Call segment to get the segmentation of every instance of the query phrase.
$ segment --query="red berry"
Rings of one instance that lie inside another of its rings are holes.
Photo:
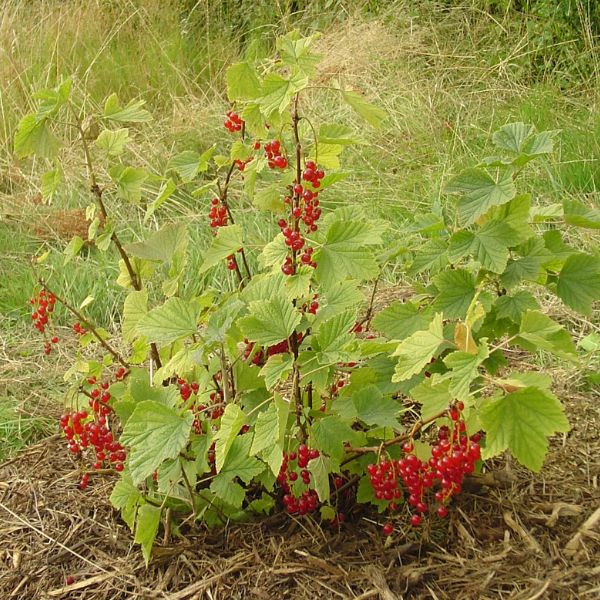
[[[413,527],[417,527],[421,524],[422,520],[422,518],[420,515],[416,514],[411,517],[411,524]]]
[[[392,523],[389,522],[383,525],[383,533],[385,536],[389,536],[393,534],[394,530],[394,527]]]

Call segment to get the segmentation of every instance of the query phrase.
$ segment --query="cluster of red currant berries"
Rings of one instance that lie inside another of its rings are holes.
[[[414,453],[414,444],[409,441],[403,445],[405,457],[397,461],[389,460],[368,466],[368,471],[377,499],[390,501],[389,510],[396,510],[397,506],[396,501],[403,496],[398,485],[401,479],[408,492],[408,503],[415,511],[411,518],[411,524],[416,527],[422,523],[422,515],[428,511],[427,497],[435,487],[433,496],[437,504],[436,513],[441,519],[448,515],[447,505],[453,496],[460,493],[464,476],[473,472],[477,461],[481,455],[479,443],[480,433],[469,437],[461,413],[465,405],[459,401],[449,412],[452,428],[444,426],[439,429],[437,442],[432,448],[432,457],[427,461],[422,461]],[[393,526],[389,523],[384,526],[384,534],[389,535],[393,530]]]
[[[222,406],[223,398],[222,392],[219,390],[210,394],[209,398],[213,408],[204,404],[197,404],[195,401],[190,408],[195,417],[193,424],[194,429],[197,434],[203,434],[202,423],[202,416],[207,412],[211,419],[215,420],[221,417],[224,411]],[[192,395],[197,396],[199,391],[199,385],[196,381],[189,383],[184,379],[179,378],[177,382],[182,400],[185,402],[189,400]]]
[[[281,169],[285,169],[288,165],[288,160],[281,152],[281,144],[279,140],[276,139],[272,141],[264,143],[264,151],[268,166],[272,169],[278,168]],[[256,143],[260,148],[260,143],[256,142],[254,148],[258,149]]]
[[[90,446],[94,448],[95,460],[93,466],[95,470],[101,469],[107,460],[117,472],[123,471],[126,458],[126,453],[122,445],[115,439],[108,420],[112,411],[108,403],[111,396],[108,390],[108,382],[98,384],[95,377],[88,378],[88,384],[94,386],[90,393],[89,405],[92,410],[91,414],[85,410],[75,411],[63,414],[60,418],[60,426],[67,440],[70,452],[77,455]],[[89,477],[87,473],[84,473],[80,482],[80,487],[83,491],[87,487]]]
[[[86,335],[87,331],[84,326],[80,325],[82,324],[78,322],[73,325],[73,330],[76,334],[81,336]]]
[[[46,336],[46,329],[49,323],[49,320],[54,310],[56,299],[54,295],[42,289],[36,297],[31,298],[29,302],[34,308],[31,317],[34,323],[34,327],[45,337],[46,341],[44,345],[44,352],[47,356],[52,350],[52,344],[57,344],[60,339],[56,336],[52,336],[49,340]]]
[[[284,505],[288,513],[294,515],[304,515],[310,512],[314,512],[317,508],[318,498],[316,491],[310,487],[306,490],[298,497],[292,493],[291,486],[300,477],[305,485],[309,487],[311,480],[311,475],[307,468],[309,461],[317,458],[321,455],[318,450],[308,448],[305,444],[301,444],[298,448],[297,452],[284,453],[282,465],[277,479],[284,493],[283,500]],[[291,464],[295,462],[295,467]]]
[[[252,354],[256,343],[250,341],[246,338],[244,341],[245,345],[242,360],[246,361],[252,356],[250,363],[257,366],[263,366],[266,360],[265,355],[268,357],[290,351],[291,344],[291,337],[268,347],[267,346],[266,353],[261,349]],[[297,333],[297,343],[300,344],[303,339],[303,333]]]
[[[211,201],[211,207],[209,211],[208,215],[210,219],[210,227],[214,229],[219,227],[226,226],[228,221],[227,209],[224,203],[222,203],[220,199],[215,197]]]
[[[242,127],[243,127],[244,121],[240,118],[238,114],[233,111],[228,111],[226,114],[227,118],[224,123],[224,127],[233,133],[241,131]]]

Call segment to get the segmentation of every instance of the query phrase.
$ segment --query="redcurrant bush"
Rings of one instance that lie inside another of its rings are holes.
[[[600,294],[600,266],[594,254],[568,245],[563,226],[540,224],[534,195],[516,190],[528,163],[550,154],[556,134],[521,123],[506,124],[491,138],[497,153],[449,180],[444,190],[457,199],[392,227],[370,207],[342,206],[330,188],[350,174],[341,167],[353,143],[366,140],[387,115],[352,89],[329,89],[367,123],[359,136],[355,124],[321,123],[304,99],[321,57],[312,50],[313,39],[294,32],[277,41],[277,61],[233,63],[227,71],[228,108],[222,142],[198,152],[188,149],[168,159],[164,173],[150,173],[130,161],[128,130],[152,118],[141,100],[122,105],[113,93],[98,112],[73,92],[69,81],[41,94],[39,108],[21,122],[15,137],[15,153],[22,159],[37,153],[60,162],[62,145],[39,142],[59,136],[65,121],[72,125],[90,176],[89,237],[98,253],[114,246],[119,257],[117,282],[126,291],[119,331],[105,332],[87,316],[85,302],[77,307],[54,288],[52,273],[37,260],[39,286],[30,303],[32,321],[48,354],[59,341],[50,328],[55,306],[72,315],[73,344],[80,348],[64,378],[71,384],[60,423],[67,451],[81,475],[78,486],[84,491],[102,476],[115,480],[111,500],[139,541],[147,561],[163,516],[187,512],[207,525],[216,527],[281,510],[296,518],[318,518],[338,528],[369,505],[378,509],[383,536],[447,518],[466,478],[482,469],[482,461],[509,451],[525,468],[541,469],[551,434],[570,428],[546,374],[520,371],[507,361],[507,350],[542,351],[565,360],[576,359],[575,343],[562,325],[544,313],[537,298],[554,293],[568,307],[589,317]],[[210,240],[199,262],[190,262],[188,221],[169,221],[170,212],[162,209],[178,190],[198,201],[202,224]],[[374,286],[390,264],[415,295],[374,312]],[[599,227],[597,213],[570,199],[563,206],[567,226]],[[124,215],[137,213],[160,224],[129,239],[131,229]],[[263,226],[259,235],[247,222],[252,213]],[[66,252],[73,259],[83,244],[71,243]],[[197,292],[187,282],[212,279]],[[97,136],[86,130],[88,122],[101,123]],[[61,186],[58,168],[51,180]]]

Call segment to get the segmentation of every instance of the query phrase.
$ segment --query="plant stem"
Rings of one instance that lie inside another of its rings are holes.
[[[112,355],[115,360],[121,364],[124,368],[129,369],[130,366],[117,351],[108,344],[99,333],[93,323],[92,323],[80,312],[47,286],[43,279],[38,278],[38,281],[42,288],[55,297],[57,301],[61,304],[89,329],[92,334],[105,349]]]
[[[235,168],[235,162],[232,162],[226,175],[224,183],[222,187],[218,183],[219,198],[226,210],[230,223],[235,224],[234,218],[228,203],[228,190],[232,175]],[[241,252],[242,260],[248,281],[252,277],[247,260],[244,248],[241,248]],[[240,285],[244,288],[244,279],[238,266],[236,260],[236,271],[240,280]]]
[[[292,377],[293,399],[295,407],[296,417],[296,423],[300,430],[301,442],[305,442],[307,438],[306,428],[302,422],[303,409],[304,409],[300,384],[300,372],[298,362],[299,348],[298,335],[295,329],[292,333],[290,343],[293,356],[293,373]],[[301,178],[301,170],[302,148],[298,128],[298,123],[300,119],[298,112],[298,105],[299,95],[295,94],[292,121],[295,145],[296,171],[296,182],[300,184]],[[294,215],[294,209],[299,206],[300,200],[300,194],[294,191],[292,205],[292,229],[299,232],[299,221]],[[293,273],[296,273],[297,263],[297,251],[292,248],[292,265]],[[294,299],[294,307],[296,303]]]
[[[90,189],[96,200],[97,205],[105,221],[108,219],[108,212],[103,200],[103,192],[98,184],[93,164],[89,147],[85,135],[81,118],[71,103],[69,103],[69,107],[76,121],[76,127],[78,131],[84,154],[90,182]],[[131,261],[120,240],[116,232],[111,233],[111,240],[115,245],[124,264],[128,273],[132,287],[137,291],[142,291],[142,284],[132,265]],[[161,368],[162,365],[156,343],[152,342],[150,346],[152,360],[157,368]]]
[[[192,510],[194,521],[196,520],[197,516],[196,508],[195,503],[195,495],[193,491],[192,487],[185,471],[185,467],[182,467],[181,471],[187,489],[190,496]]]
[[[447,415],[450,408],[446,408],[425,420],[421,419],[414,423],[410,431],[397,436],[383,442],[379,446],[369,447],[348,448],[347,451],[354,454],[341,462],[341,466],[350,462],[362,454],[373,453],[378,453],[383,449],[392,445],[410,440],[426,425],[442,417]]]

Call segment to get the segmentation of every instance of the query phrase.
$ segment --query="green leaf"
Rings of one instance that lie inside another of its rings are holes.
[[[327,175],[321,180],[321,184],[320,188],[321,191],[349,177],[351,173],[343,172],[334,172],[336,173],[331,173]]]
[[[147,337],[149,341],[161,343],[170,343],[182,338],[188,337],[197,332],[197,310],[195,305],[178,297],[168,298],[164,304],[150,311],[138,321],[136,328],[138,333]]]
[[[43,198],[51,200],[55,194],[62,180],[63,173],[61,168],[59,167],[44,173],[41,178],[41,193]]]
[[[311,446],[323,452],[327,455],[337,460],[342,460],[345,454],[344,444],[349,442],[351,446],[359,446],[365,442],[365,434],[355,430],[345,423],[338,416],[329,416],[322,419],[316,420],[310,428]]]
[[[512,229],[511,236],[513,239],[510,243],[520,244],[532,237],[534,233],[530,225],[531,194],[519,194],[506,204],[502,206],[497,207],[490,212],[490,216],[495,220],[502,221]]]
[[[147,110],[142,107],[145,105],[145,100],[132,101],[122,108],[120,106],[117,94],[113,94],[107,98],[104,107],[104,117],[109,120],[119,122],[147,122],[152,120],[152,116]]]
[[[415,332],[400,343],[392,355],[399,357],[392,380],[394,382],[403,381],[420,372],[427,364],[444,342],[443,323],[443,319],[442,314],[438,313],[430,323],[428,329]]]
[[[200,343],[183,347],[172,355],[169,360],[164,363],[160,369],[155,372],[155,381],[164,381],[169,378],[175,376],[179,376],[189,372],[204,358],[203,345]]]
[[[63,266],[68,264],[73,258],[77,256],[83,247],[85,243],[83,239],[76,235],[71,239],[69,243],[66,247],[64,251],[65,257],[63,261]]]
[[[448,408],[453,398],[449,390],[451,382],[448,378],[441,381],[430,378],[422,381],[410,391],[410,396],[417,402],[421,404],[421,419],[428,420]]]
[[[530,124],[525,124],[521,122],[506,124],[493,134],[492,139],[495,146],[501,149],[509,151],[519,155],[522,151],[523,142],[533,133],[534,127]]]
[[[349,309],[320,324],[313,338],[314,349],[321,355],[320,363],[325,364],[336,361],[336,354],[344,349],[345,346],[356,337],[350,332],[356,321],[357,313],[356,309]]]
[[[477,354],[461,351],[456,351],[449,354],[444,358],[444,364],[451,369],[451,375],[447,375],[450,380],[450,385],[449,390],[453,397],[463,400],[468,400],[471,383],[478,377],[478,368],[489,355],[488,346],[482,343]]]
[[[59,108],[65,104],[69,100],[72,85],[72,81],[68,79],[60,84],[57,88],[39,90],[33,94],[33,98],[42,101],[38,107],[36,114],[38,121],[42,121],[48,117],[56,114]]]
[[[293,365],[293,358],[291,354],[287,353],[281,353],[270,356],[266,363],[261,369],[260,374],[264,378],[267,389],[271,389],[280,382],[286,380],[292,371]]]
[[[513,181],[511,172],[507,171],[495,179],[481,169],[469,168],[449,181],[444,190],[449,193],[457,193],[462,195],[458,202],[458,209],[459,217],[463,225],[469,225],[488,212],[492,207],[505,204],[516,196],[516,188]]]
[[[181,415],[174,409],[152,400],[139,402],[124,428],[120,441],[130,449],[127,463],[135,486],[154,472],[163,461],[169,458],[175,458],[187,444],[194,416],[189,410]]]
[[[95,144],[100,148],[105,151],[108,156],[113,157],[121,155],[124,151],[125,146],[129,140],[129,130],[125,128],[114,130],[107,129],[102,131],[96,139]]]
[[[51,132],[48,128],[45,119],[39,122],[35,114],[28,114],[20,120],[14,138],[14,149],[15,155],[19,158],[24,158],[34,154],[42,158],[46,158],[50,159],[55,157],[60,146],[60,142]]]
[[[186,223],[180,223],[178,224],[169,224],[154,232],[144,241],[128,244],[125,248],[129,254],[142,259],[170,263],[177,253],[185,252],[187,248],[189,238]]]
[[[219,498],[229,505],[236,508],[241,508],[243,504],[246,494],[245,489],[238,483],[234,482],[227,476],[217,475],[212,481],[210,485],[210,490]]]
[[[287,298],[278,295],[267,301],[258,301],[250,303],[248,316],[239,320],[238,325],[244,336],[261,345],[273,345],[289,337],[301,320],[301,315]]]
[[[316,274],[318,280],[326,287],[331,287],[337,282],[349,277],[359,280],[366,280],[376,277],[379,268],[372,251],[365,246],[383,243],[381,238],[374,229],[361,221],[333,221],[327,230],[323,246],[315,252],[314,258],[317,263]]]
[[[444,313],[445,317],[452,319],[465,317],[476,292],[474,275],[469,271],[462,269],[455,269],[445,271],[434,277],[434,282],[438,292],[433,304],[433,309]]]
[[[279,473],[283,460],[283,451],[287,430],[287,426],[290,404],[278,395],[275,395],[275,399],[274,404],[277,410],[277,435],[270,447],[265,448],[262,452],[262,457],[269,466],[275,478]],[[265,417],[268,422],[270,420]]]
[[[315,327],[339,313],[350,307],[360,306],[364,300],[364,296],[360,290],[356,281],[348,280],[335,282],[331,287],[324,288],[322,296],[319,298],[320,306],[314,324]],[[325,302],[323,306],[323,299]]]
[[[280,54],[283,63],[293,68],[294,71],[302,73],[308,76],[313,76],[316,72],[316,65],[321,61],[321,55],[311,52],[311,47],[314,41],[320,34],[316,34],[306,37],[298,37],[298,33],[294,31],[286,35],[279,37],[276,42],[276,46]]]
[[[427,311],[423,310],[417,303],[409,301],[403,303],[396,300],[389,306],[377,314],[372,321],[373,328],[377,331],[384,335],[389,339],[402,340],[414,333],[425,328],[430,321]]]
[[[251,449],[249,454],[256,455],[271,447],[279,441],[279,412],[276,404],[272,403],[267,410],[260,413],[254,427],[254,436]]]
[[[573,254],[567,258],[559,274],[557,288],[557,294],[566,305],[584,315],[591,316],[593,302],[600,300],[600,257],[584,254]]]
[[[277,271],[280,271],[279,267],[282,265],[288,255],[288,249],[285,243],[285,238],[281,232],[274,237],[272,241],[265,245],[259,257],[259,264],[263,267],[268,267],[277,266]]]
[[[246,62],[242,62],[231,65],[226,71],[227,89],[227,94],[230,101],[241,100],[249,100],[257,98],[261,95],[261,84],[255,69]]]
[[[308,464],[308,469],[312,476],[311,482],[321,502],[327,502],[330,496],[329,473],[331,460],[325,456],[321,455],[315,459],[310,460]]]
[[[362,143],[361,139],[357,137],[353,129],[347,126],[335,123],[333,124],[321,124],[319,130],[318,139],[320,143],[340,145],[350,145]]]
[[[382,109],[366,101],[362,96],[355,92],[351,91],[343,91],[342,96],[345,102],[362,118],[375,128],[379,128],[381,124],[387,117],[387,113]]]
[[[121,331],[124,340],[129,342],[138,337],[136,329],[138,322],[148,313],[148,293],[146,289],[139,291],[131,291],[124,301]]]
[[[310,295],[309,294],[314,270],[308,266],[302,265],[296,268],[296,274],[285,277],[285,288],[288,298],[293,300]]]
[[[158,208],[169,198],[170,198],[177,189],[177,186],[172,178],[167,178],[162,184],[156,198],[152,202],[148,204],[144,218],[144,225],[150,219]]]
[[[548,252],[542,239],[534,237],[518,247],[515,251],[522,257],[509,260],[507,267],[501,278],[502,283],[506,288],[511,288],[519,284],[522,280],[535,281],[538,279],[542,270],[542,266],[552,259],[552,255]]]
[[[496,314],[499,319],[507,318],[515,323],[520,323],[524,312],[528,310],[535,310],[539,309],[539,305],[537,301],[531,293],[527,291],[521,290],[512,295],[507,295],[501,296],[495,301]]]
[[[293,96],[308,85],[308,78],[303,74],[298,72],[289,79],[286,79],[275,73],[271,73],[266,76],[263,82],[262,95],[259,100],[260,105],[265,116],[269,119],[275,113],[282,113],[287,109],[291,102]]]
[[[109,169],[109,174],[117,187],[117,192],[119,196],[126,201],[136,204],[140,202],[142,186],[148,177],[148,173],[144,169],[131,167],[124,167],[120,165],[115,165]]]
[[[137,487],[134,486],[129,475],[123,474],[121,478],[118,480],[113,489],[109,499],[112,505],[121,511],[121,516],[132,531],[134,530],[135,520],[138,505],[143,502],[143,498]]]
[[[519,332],[519,336],[515,341],[526,350],[535,351],[539,349],[543,349],[555,353],[559,356],[570,359],[576,354],[576,349],[570,334],[559,324],[540,312],[529,310],[523,314]]]
[[[175,408],[179,405],[181,398],[177,389],[173,386],[162,386],[159,381],[157,386],[152,386],[149,381],[148,374],[144,369],[137,369],[132,371],[128,379],[129,385],[128,390],[130,398],[136,403],[145,402],[143,401],[151,400],[169,408]]]
[[[146,503],[141,506],[138,511],[136,528],[134,542],[140,544],[146,565],[148,565],[150,559],[152,547],[158,531],[162,512],[162,508],[151,505]]]
[[[449,252],[450,259],[454,261],[470,253],[485,269],[500,274],[505,270],[509,255],[508,248],[518,242],[518,237],[512,229],[502,221],[492,220],[473,232],[461,231],[451,237]]]
[[[204,260],[198,271],[199,274],[203,273],[229,256],[236,253],[244,245],[242,235],[242,231],[239,225],[235,224],[219,228],[217,234],[213,239],[211,246],[204,255]]]
[[[500,454],[508,448],[521,464],[533,471],[538,472],[541,468],[548,449],[548,436],[558,432],[568,432],[569,425],[561,405],[557,398],[547,390],[529,387],[497,399],[485,402],[481,409],[481,421],[487,433],[483,457],[489,458]]]
[[[565,199],[563,202],[565,222],[569,225],[593,229],[600,229],[600,210],[585,205],[577,200],[569,199]]]
[[[443,239],[433,239],[418,247],[411,265],[409,269],[409,274],[414,275],[429,269],[433,274],[440,271],[448,264],[448,242]]]
[[[215,443],[216,465],[217,472],[221,471],[230,450],[241,428],[246,422],[247,417],[238,405],[234,404],[228,404],[221,418],[221,423],[219,431],[214,435]]]
[[[549,259],[544,262],[544,266],[548,271],[559,272],[567,258],[577,252],[572,247],[564,243],[560,231],[556,230],[548,230],[543,233],[544,244],[550,255]]]
[[[248,433],[235,438],[228,453],[225,462],[218,475],[232,479],[236,477],[242,480],[245,484],[249,484],[252,479],[262,473],[265,469],[265,464],[253,456],[250,456],[251,451],[252,437]]]
[[[185,151],[171,158],[167,168],[176,171],[183,181],[187,183],[191,181],[197,176],[199,172],[203,172],[207,170],[209,161],[215,150],[215,146],[212,146],[202,154],[191,150]]]
[[[397,416],[401,409],[400,405],[389,396],[384,396],[380,390],[374,385],[369,385],[362,388],[352,395],[352,399],[356,412],[357,418],[367,425],[371,426],[400,428],[397,418]]]
[[[317,162],[323,167],[327,169],[339,169],[341,166],[339,155],[344,151],[344,146],[339,144],[333,144],[321,143],[311,152],[310,157]]]
[[[280,186],[276,184],[273,184],[256,193],[253,198],[253,203],[258,209],[263,211],[278,212],[282,210],[285,206],[283,198],[280,191]]]
[[[525,142],[522,146],[521,151],[529,158],[551,153],[554,148],[554,139],[560,132],[557,130],[553,130],[549,131],[544,131],[529,138]]]

